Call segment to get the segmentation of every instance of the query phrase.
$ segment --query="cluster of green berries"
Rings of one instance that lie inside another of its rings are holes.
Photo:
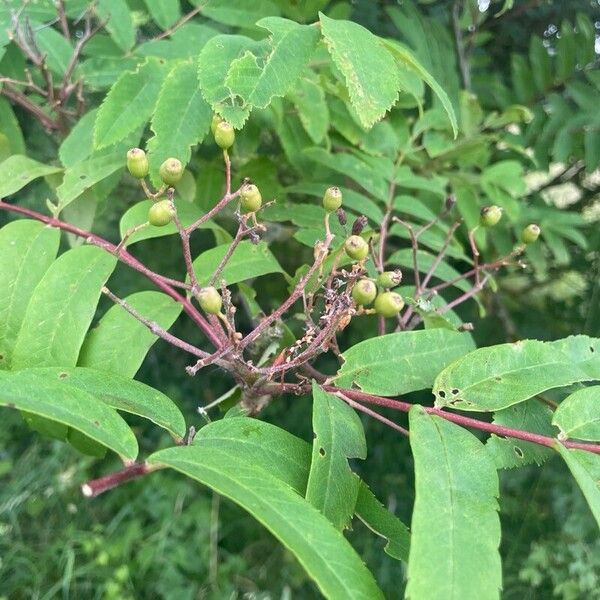
[[[485,227],[493,227],[499,222],[502,216],[502,208],[496,205],[482,207],[480,214],[480,224]],[[541,230],[537,224],[530,224],[522,230],[520,238],[523,244],[529,244],[535,242],[539,237]]]

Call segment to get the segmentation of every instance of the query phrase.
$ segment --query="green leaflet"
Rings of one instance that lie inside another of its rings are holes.
[[[115,173],[124,167],[125,162],[122,154],[112,153],[101,153],[86,160],[82,160],[66,170],[63,181],[56,191],[59,199],[58,206],[59,211],[64,209],[91,187]]]
[[[17,154],[13,154],[0,163],[0,198],[5,198],[15,193],[37,178],[61,172],[62,168],[46,165],[22,155]]]
[[[62,386],[82,390],[114,409],[143,417],[151,421],[170,432],[174,437],[183,438],[186,432],[185,419],[173,401],[156,389],[124,376],[83,367],[43,367],[28,369],[23,372],[47,381],[56,383]]]
[[[259,420],[245,417],[231,417],[213,422],[199,430],[193,443],[204,448],[217,446],[230,454],[234,458],[243,455],[247,461],[288,485],[299,494],[304,495],[306,490],[311,458],[310,446],[303,440],[276,426]]]
[[[102,287],[112,272],[116,264],[116,259],[96,246],[82,246],[64,253],[52,264],[34,290],[24,315],[21,327],[14,346],[11,367],[15,369],[45,366],[75,366],[81,345],[93,317]]]
[[[18,121],[10,104],[4,97],[0,97],[0,131],[6,136],[10,146],[10,154],[19,154],[24,155],[26,151],[23,135]]]
[[[267,243],[261,242],[255,245],[248,241],[242,241],[235,249],[222,272],[215,283],[216,287],[220,286],[221,280],[225,280],[227,285],[229,285],[271,273],[284,273],[283,269],[269,249]],[[193,267],[200,285],[206,285],[229,249],[230,244],[223,244],[204,252],[194,260]]]
[[[196,67],[189,61],[175,67],[169,74],[162,85],[151,122],[151,126],[154,136],[148,140],[147,147],[149,153],[150,173],[153,184],[158,187],[162,184],[158,175],[159,166],[168,158],[173,157],[178,159],[185,165],[189,162],[191,155],[191,146],[201,142],[209,130],[212,114],[211,108],[204,99],[199,88]],[[177,111],[172,109],[177,105]]]
[[[394,40],[383,40],[383,44],[400,63],[418,75],[432,90],[440,100],[451,124],[455,139],[458,133],[458,126],[456,116],[451,102],[447,94],[439,84],[417,59],[412,52]]]
[[[46,63],[48,67],[53,73],[62,77],[68,66],[73,54],[73,48],[71,44],[63,35],[53,28],[46,26],[40,26],[40,24],[32,24],[36,29],[39,27],[35,34],[35,42],[41,52],[46,58]]]
[[[241,106],[243,100],[233,95],[225,83],[232,62],[247,51],[258,54],[265,46],[265,42],[258,42],[247,37],[236,35],[219,35],[210,39],[203,47],[198,58],[198,80],[202,94],[213,110],[227,120],[235,127],[239,129],[243,126],[251,110],[249,106]]]
[[[526,401],[495,412],[493,422],[494,424],[527,431],[551,437],[556,436],[556,431],[551,424],[553,414],[549,407],[536,399],[532,398]],[[513,468],[535,463],[539,466],[552,454],[550,449],[542,445],[506,437],[502,437],[492,434],[487,441],[486,445],[498,468]]]
[[[600,456],[583,450],[569,450],[558,441],[555,443],[555,448],[563,458],[578,484],[585,498],[600,529]]]
[[[337,529],[342,530],[347,527],[354,512],[358,495],[360,479],[351,470],[348,462],[349,458],[366,459],[367,449],[363,427],[359,417],[351,407],[337,396],[324,392],[317,384],[313,383],[313,427],[314,435],[311,466],[306,495],[306,499],[322,513]]]
[[[390,265],[395,265],[403,267],[406,269],[413,269],[413,253],[411,248],[402,248],[391,255],[386,262]],[[436,268],[434,272],[434,279],[438,279],[445,282],[454,280],[462,274],[446,262],[442,260]],[[417,264],[419,272],[423,273],[427,273],[432,266],[436,258],[435,255],[423,250],[417,250]],[[467,280],[463,279],[456,282],[453,286],[465,292],[471,289],[471,285]]]
[[[163,82],[168,72],[168,65],[163,61],[150,58],[135,71],[123,73],[110,89],[98,111],[94,131],[94,143],[96,148],[100,149],[120,141],[147,121],[153,111]]]
[[[149,349],[158,339],[148,328],[117,304],[109,309],[96,326],[87,333],[79,354],[78,365],[131,377],[135,376]],[[125,298],[129,306],[136,310],[146,318],[156,323],[165,330],[169,329],[182,311],[181,305],[165,294],[153,291],[143,291],[131,295]]]
[[[558,427],[565,437],[591,441],[600,441],[600,385],[587,387],[571,394],[564,399],[554,413],[552,420],[552,424]]]
[[[153,202],[152,200],[143,200],[135,204],[124,213],[120,221],[120,234],[122,238],[127,231],[136,226],[147,222],[148,216],[148,211]],[[143,240],[177,234],[177,228],[174,222],[162,227],[158,227],[150,225],[130,236],[127,241],[127,246],[130,246]],[[178,215],[183,226],[186,227],[190,225],[202,216],[202,212],[196,205],[181,199],[176,199],[175,204],[177,208]],[[215,236],[220,235],[226,236],[226,239],[230,239],[229,234],[222,227],[211,221],[207,221],[198,229],[209,229],[214,230]]]
[[[179,0],[145,0],[145,3],[150,14],[155,22],[164,30],[168,29],[172,25],[180,18],[181,13]]]
[[[202,4],[202,14],[213,20],[227,25],[241,27],[249,27],[258,19],[272,15],[279,15],[279,10],[278,5],[270,0],[253,0],[252,4],[244,0],[213,0],[205,4],[203,0],[193,0],[192,3],[197,5]]]
[[[411,525],[412,534],[408,566],[406,597],[411,600],[489,600],[499,598],[502,574],[499,550],[500,536],[500,523],[497,511],[498,479],[495,466],[484,445],[470,432],[441,418],[428,415],[422,407],[416,405],[409,413],[411,447],[414,455],[416,496]]]
[[[398,70],[393,57],[386,49],[381,40],[359,24],[350,21],[334,20],[319,12],[321,31],[334,63],[343,74],[352,104],[362,125],[367,129],[381,119],[397,100],[399,88]]]
[[[387,396],[393,396],[427,388],[431,386],[437,374],[445,367],[457,359],[473,350],[475,346],[469,333],[460,333],[441,328],[389,334],[365,340],[353,346],[341,354],[344,362],[334,379],[336,386],[349,389],[357,386],[365,392]]]
[[[361,481],[356,506],[356,516],[372,531],[379,536],[388,540],[384,549],[388,555],[399,560],[408,561],[410,541],[410,534],[407,527],[381,504],[365,483]]]
[[[301,122],[308,135],[315,144],[319,144],[323,140],[327,133],[329,126],[329,111],[325,97],[324,91],[315,75],[310,69],[306,69],[294,87],[288,94],[288,98],[292,101],[296,108]]]
[[[240,58],[235,59],[230,66],[225,83],[233,93],[240,96],[245,104],[260,108],[267,108],[274,96],[284,96],[294,85],[308,63],[319,38],[319,31],[315,26],[300,25],[292,21],[278,17],[268,17],[258,21],[257,25],[271,32],[266,56],[258,56],[248,51]]]
[[[66,168],[70,167],[79,162],[88,158],[92,153],[94,149],[93,142],[93,133],[94,125],[97,113],[97,109],[93,109],[80,118],[60,145],[59,152],[59,157],[61,162]],[[126,162],[122,160],[123,165]]]
[[[15,372],[0,371],[0,405],[17,409],[72,428],[117,453],[124,459],[135,460],[138,452],[137,442],[130,428],[114,409],[87,392],[26,369]]]
[[[543,342],[535,340],[525,340],[509,344],[503,344],[479,349],[453,363],[438,375],[434,385],[435,403],[437,407],[449,406],[468,411],[486,411],[499,410],[523,401],[547,390],[580,382],[600,379],[600,339],[579,335],[551,342]]]
[[[106,28],[114,41],[123,51],[127,52],[133,45],[135,41],[135,30],[131,11],[128,6],[126,0],[99,0],[96,9],[97,15],[102,19],[107,19]]]
[[[373,577],[357,554],[339,531],[335,529],[319,511],[312,506],[294,489],[271,472],[276,467],[266,470],[253,460],[253,455],[237,451],[233,454],[221,444],[201,444],[167,449],[153,454],[149,459],[150,464],[161,464],[177,470],[209,487],[240,505],[262,524],[293,553],[319,587],[324,596],[333,600],[377,599],[384,598]]]
[[[0,230],[0,302],[0,369],[9,369],[11,365],[12,351],[25,314],[28,303],[35,288],[55,259],[60,239],[60,231],[46,226],[38,221],[20,220],[8,224]]]

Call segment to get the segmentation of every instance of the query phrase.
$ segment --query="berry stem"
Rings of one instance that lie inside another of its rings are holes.
[[[105,285],[101,291],[116,304],[120,305],[128,313],[144,325],[155,335],[163,339],[172,345],[181,349],[197,357],[206,358],[210,356],[210,354],[192,345],[169,333],[163,328],[155,322],[147,319],[125,301],[114,294]]]

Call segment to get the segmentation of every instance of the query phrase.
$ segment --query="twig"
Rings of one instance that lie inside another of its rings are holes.
[[[350,406],[372,417],[390,427],[398,431],[409,438],[409,434],[408,430],[376,412],[349,398],[343,392],[338,392],[335,394]]]
[[[197,357],[206,358],[210,356],[210,354],[190,344],[171,334],[155,322],[146,318],[124,300],[118,297],[105,286],[101,291],[116,304],[120,305],[128,313],[144,325],[155,335],[163,339],[170,344],[183,350]]]
[[[70,41],[70,34],[68,22],[66,16],[64,0],[56,0],[56,5],[58,13],[59,18],[59,22],[62,30],[63,35],[66,39]]]
[[[171,35],[178,29],[202,10],[203,6],[198,6],[185,15],[171,27],[155,37],[152,41],[158,41],[167,37]]]
[[[165,467],[161,465],[151,465],[144,463],[134,463],[117,472],[112,473],[100,478],[86,482],[81,487],[82,494],[87,498],[95,497],[124,483],[136,479]]]

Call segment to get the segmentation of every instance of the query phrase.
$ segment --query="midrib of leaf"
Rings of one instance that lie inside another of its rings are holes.
[[[5,322],[10,326],[10,319],[14,304],[15,293],[20,287],[19,283],[21,276],[28,261],[29,256],[32,251],[36,241],[44,233],[45,229],[41,227],[36,237],[28,247],[22,258],[22,259],[18,268],[18,272],[13,285],[12,290],[9,296],[10,300],[6,312],[8,313]],[[5,336],[0,339],[5,339],[9,336]],[[10,333],[7,327],[7,334]]]
[[[93,275],[93,269],[88,269],[84,276],[78,279],[75,289],[69,294],[69,299],[68,303],[63,303],[63,308],[53,321],[55,327],[52,331],[52,335],[48,340],[48,344],[42,348],[44,349],[51,349],[52,346],[59,330],[62,326],[62,320],[75,300],[77,293],[81,288],[81,287],[87,280],[91,273]],[[100,254],[88,265],[91,267],[95,266],[98,261],[105,256]]]
[[[220,477],[226,476],[229,481],[233,481],[236,486],[247,492],[247,496],[259,496],[254,488],[245,485],[238,480],[234,480],[227,474],[207,464],[202,464],[201,468],[207,470]],[[326,561],[320,559],[321,564],[326,566],[329,573],[337,582],[341,590],[345,590],[346,597],[351,598],[353,590],[345,586],[345,581],[338,576],[336,570]],[[304,532],[292,523],[285,513],[276,508],[272,502],[267,505],[278,517],[286,522],[286,526],[290,527],[299,537],[304,537]],[[297,496],[299,501],[305,501],[288,483],[273,477],[274,480],[283,487],[287,488],[290,492]],[[190,461],[179,459],[179,463],[190,465],[190,471],[193,472],[193,468],[196,464]],[[265,522],[258,517],[253,515],[260,522],[265,526],[267,526]],[[313,571],[310,567],[303,563],[308,572]],[[177,467],[171,467],[177,470],[181,470]],[[263,471],[269,477],[273,476]],[[320,556],[316,553],[315,556]]]

